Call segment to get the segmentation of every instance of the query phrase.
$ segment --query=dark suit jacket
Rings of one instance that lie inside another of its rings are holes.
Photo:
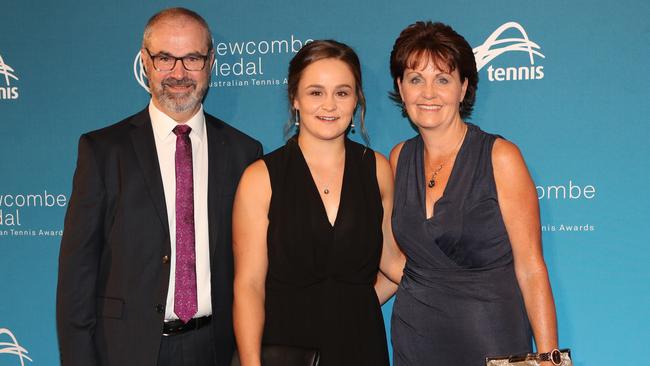
[[[163,187],[148,108],[141,112],[111,126],[81,136],[72,193],[66,216],[60,254],[57,296],[57,324],[62,366],[120,365],[156,366],[160,343],[170,272],[168,259],[171,249]],[[213,325],[217,350],[218,365],[229,365],[234,347],[232,324],[233,270],[231,227],[231,213],[235,191],[243,170],[262,154],[261,144],[219,120],[206,114],[206,128],[208,143],[208,209]]]

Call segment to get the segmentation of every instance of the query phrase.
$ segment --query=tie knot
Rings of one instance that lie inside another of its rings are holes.
[[[191,127],[187,125],[183,124],[180,124],[173,128],[173,133],[178,136],[188,135],[191,131]]]

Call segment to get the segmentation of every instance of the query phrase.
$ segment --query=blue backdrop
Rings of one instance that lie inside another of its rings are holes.
[[[267,152],[283,144],[282,127],[288,117],[284,80],[289,59],[307,39],[333,38],[347,43],[357,50],[363,63],[364,85],[368,103],[367,124],[373,148],[386,154],[394,144],[416,133],[386,96],[392,86],[387,63],[394,39],[405,26],[419,19],[445,21],[464,35],[476,50],[482,65],[473,122],[490,132],[501,134],[520,145],[536,183],[541,207],[544,248],[556,301],[561,346],[573,348],[575,365],[626,364],[618,358],[642,353],[648,340],[650,297],[650,248],[647,241],[648,197],[644,194],[648,180],[650,89],[646,70],[650,56],[650,3],[643,1],[492,1],[486,2],[376,1],[200,1],[135,3],[123,0],[77,2],[70,0],[51,2],[27,0],[5,3],[0,14],[0,321],[0,365],[58,365],[54,312],[58,249],[76,156],[77,139],[81,133],[107,125],[144,108],[150,97],[140,85],[137,57],[144,25],[149,16],[163,7],[183,5],[205,16],[215,35],[217,58],[205,109],[262,141]],[[390,318],[391,302],[383,307],[386,318]]]

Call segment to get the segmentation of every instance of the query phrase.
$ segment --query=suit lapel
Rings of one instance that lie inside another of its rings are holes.
[[[208,207],[209,229],[209,242],[211,257],[214,257],[214,253],[219,234],[217,225],[219,221],[218,215],[220,211],[218,209],[222,203],[223,197],[223,190],[227,183],[225,180],[230,165],[228,142],[220,131],[221,127],[218,120],[207,114],[205,116],[208,145]]]
[[[151,122],[147,108],[135,116],[131,122],[136,128],[132,130],[130,136],[138,162],[142,170],[149,193],[165,231],[169,234],[169,229],[163,185]]]

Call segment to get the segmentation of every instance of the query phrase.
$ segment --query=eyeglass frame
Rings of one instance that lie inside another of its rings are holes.
[[[184,69],[191,72],[196,71],[200,71],[204,70],[208,59],[211,55],[212,49],[209,49],[207,55],[195,54],[189,54],[181,57],[177,57],[166,53],[159,53],[155,55],[151,54],[147,47],[143,47],[152,61],[152,64],[155,70],[161,72],[168,72],[174,70],[178,60],[181,60],[181,63]],[[174,62],[171,68],[167,70],[163,70],[159,69],[156,65],[155,59],[161,55],[165,55],[166,57],[173,58]],[[197,57],[203,59],[203,66],[199,69],[195,70],[191,70],[186,67],[184,60],[184,59],[188,57]]]

